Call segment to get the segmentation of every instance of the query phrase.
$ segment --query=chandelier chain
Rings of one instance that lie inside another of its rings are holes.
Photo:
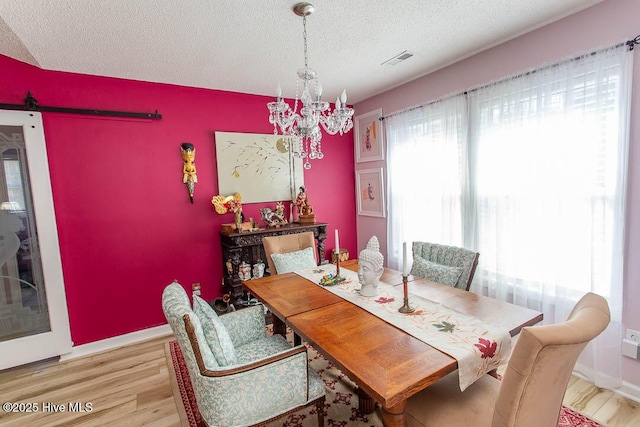
[[[308,70],[308,60],[307,39],[306,20],[306,16],[307,15],[303,16],[303,30],[304,50],[304,58],[305,70]]]

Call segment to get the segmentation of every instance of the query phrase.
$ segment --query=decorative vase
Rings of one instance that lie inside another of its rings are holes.
[[[260,260],[258,260],[253,266],[253,278],[262,278],[264,275],[265,268],[265,264]]]
[[[230,307],[228,302],[224,301],[224,299],[222,298],[216,298],[211,305],[218,315],[221,315],[226,313],[230,311]]]
[[[236,212],[235,214],[235,218],[236,232],[241,233],[242,231],[242,217],[240,212]]]
[[[251,278],[251,265],[243,261],[239,266],[238,277],[239,275],[240,280],[245,281],[250,280]]]

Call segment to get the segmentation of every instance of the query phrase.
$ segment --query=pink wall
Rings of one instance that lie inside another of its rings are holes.
[[[42,70],[0,55],[0,102],[20,104],[29,89],[41,105],[112,110],[151,112],[157,109],[164,119],[157,121],[43,113],[45,131],[72,335],[75,346],[167,323],[161,310],[160,297],[165,285],[176,279],[189,289],[192,282],[201,282],[204,298],[211,299],[221,295],[222,262],[218,231],[222,223],[233,222],[232,215],[217,215],[210,202],[212,196],[218,194],[214,131],[273,133],[268,120],[265,97],[236,93],[99,77]],[[305,184],[319,222],[329,222],[326,250],[333,248],[333,229],[339,227],[342,245],[354,254],[356,250],[353,137],[352,132],[344,136],[324,136],[325,160],[312,162],[312,170],[305,172]],[[190,204],[182,176],[181,143],[187,141],[195,145],[198,177],[194,205]],[[275,206],[275,202],[244,206],[247,217],[260,218],[258,207]]]
[[[640,34],[640,0],[608,0],[593,7],[493,48],[419,79],[354,105],[357,112],[364,112],[382,108],[386,114],[455,93],[573,55],[594,50],[631,39]],[[633,93],[631,118],[629,187],[626,262],[624,293],[623,327],[640,329],[640,293],[637,289],[640,281],[640,217],[640,160],[640,70],[640,52],[636,52],[634,60]],[[381,246],[386,247],[386,219],[358,217],[358,248],[366,245],[366,237],[374,233],[380,238]],[[622,356],[623,380],[640,388],[640,362]],[[365,168],[356,164],[356,169]]]

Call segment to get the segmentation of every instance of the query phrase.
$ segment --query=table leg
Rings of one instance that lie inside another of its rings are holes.
[[[286,338],[286,324],[280,319],[276,316],[274,315],[272,316],[273,328],[273,335],[278,334]]]
[[[367,394],[362,388],[358,387],[354,390],[358,396],[359,402],[358,411],[362,414],[372,414],[375,410],[375,402],[372,397]]]
[[[406,415],[405,417],[406,400],[404,400],[395,405],[391,407],[387,407],[383,405],[382,412],[382,419],[384,427],[402,427],[406,426]]]

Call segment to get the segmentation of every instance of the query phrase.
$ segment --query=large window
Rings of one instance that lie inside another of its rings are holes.
[[[464,96],[456,96],[386,119],[389,144],[388,166],[389,178],[388,190],[389,198],[389,241],[397,244],[389,244],[389,266],[399,269],[402,258],[400,241],[409,240],[445,241],[458,245],[463,245],[463,193],[467,179],[467,143],[466,132],[467,126],[466,101]]]
[[[607,297],[612,311],[612,324],[582,360],[591,370],[585,373],[604,386],[615,386],[619,376],[625,205],[632,55],[620,46],[566,61],[385,119],[389,143],[389,265],[396,268],[400,263],[399,242],[422,240],[471,248],[480,252],[480,261],[472,287],[473,291],[542,311],[548,324],[563,321],[579,297],[591,290]]]

